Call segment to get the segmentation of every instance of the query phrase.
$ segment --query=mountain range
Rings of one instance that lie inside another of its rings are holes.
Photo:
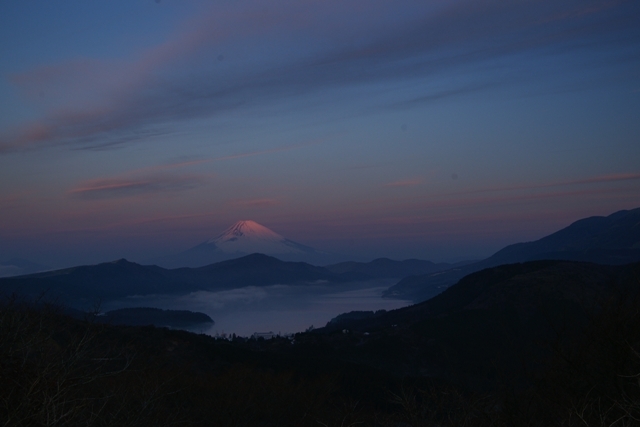
[[[153,265],[142,265],[123,260],[89,266],[82,266],[0,279],[0,293],[15,292],[34,297],[44,294],[71,304],[90,305],[98,299],[115,299],[133,295],[168,294],[183,294],[201,290],[211,291],[252,286],[265,286],[279,284],[342,283],[383,278],[398,278],[398,283],[386,290],[384,296],[393,298],[410,299],[416,302],[424,301],[438,294],[471,273],[500,265],[546,259],[559,259],[616,265],[640,261],[640,209],[620,211],[606,217],[592,217],[577,221],[565,228],[537,241],[510,245],[488,258],[479,262],[451,264],[417,260],[396,261],[384,258],[377,259],[368,263],[344,262],[321,267],[302,262],[283,261],[272,256],[256,253],[195,268],[186,267],[169,269]],[[290,254],[312,253],[312,249],[292,242],[253,221],[240,221],[220,236],[199,246],[200,255],[207,253],[228,256],[256,248]]]
[[[288,262],[263,254],[257,253],[196,268],[186,268],[168,269],[153,265],[142,265],[122,259],[111,262],[69,268],[0,279],[0,293],[8,294],[14,292],[34,298],[45,295],[49,298],[59,298],[65,303],[89,308],[93,302],[111,300],[133,295],[182,294],[203,290],[214,291],[251,286],[266,286],[278,284],[296,285],[315,284],[336,284],[359,281],[367,281],[382,278],[400,278],[410,275],[445,270],[453,264],[442,263],[436,264],[429,261],[419,260],[396,261],[383,258],[367,263],[349,262],[321,267],[302,262]]]
[[[317,265],[328,264],[344,258],[338,255],[320,251],[285,238],[279,234],[252,220],[243,220],[235,223],[219,235],[183,252],[153,260],[153,263],[168,268],[191,267],[199,267],[255,253],[262,253],[286,261],[305,262]]]
[[[366,275],[373,278],[403,278],[412,275],[417,275],[437,272],[463,266],[471,262],[461,262],[453,264],[447,263],[435,263],[427,260],[411,259],[398,261],[387,258],[379,258],[369,262],[355,262],[351,261],[325,266],[325,268],[335,273],[358,273]]]
[[[184,294],[201,290],[214,291],[251,286],[266,286],[278,284],[303,285],[318,283],[341,283],[358,280],[369,280],[369,276],[355,272],[335,273],[327,269],[300,262],[287,262],[262,254],[253,254],[242,257],[197,268],[167,269],[153,265],[145,266],[122,259],[116,261],[94,265],[82,266],[16,277],[0,278],[0,293],[7,294],[15,293],[32,298],[44,297],[50,299],[57,299],[67,304],[90,309],[97,301],[111,300],[134,295],[169,294]]]
[[[620,265],[640,261],[640,207],[632,210],[622,210],[605,217],[597,216],[581,219],[550,235],[535,241],[510,245],[500,250],[487,259],[442,271],[407,277],[386,291],[384,296],[393,298],[410,299],[417,302],[424,301],[438,294],[464,277],[472,273],[483,269],[506,264],[548,259],[590,262],[608,265]]]

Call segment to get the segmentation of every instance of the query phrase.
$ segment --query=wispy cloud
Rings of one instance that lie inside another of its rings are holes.
[[[632,180],[636,180],[640,179],[640,173],[621,173],[617,174],[602,175],[590,178],[580,180],[568,181],[565,183],[559,183],[556,185],[579,184],[602,183],[609,182],[625,181]]]
[[[167,41],[130,60],[75,60],[59,64],[49,64],[12,76],[12,81],[34,102],[53,94],[54,102],[43,104],[47,112],[39,119],[0,134],[0,152],[62,144],[106,146],[138,140],[140,131],[149,131],[168,122],[177,123],[263,103],[295,93],[299,94],[329,88],[396,79],[421,78],[483,61],[548,47],[602,48],[603,40],[638,44],[624,32],[636,26],[640,8],[635,1],[573,0],[559,2],[548,0],[514,2],[465,0],[453,2],[418,2],[414,0],[343,1],[333,0],[283,1],[267,6],[257,1],[217,5],[210,14],[196,19]],[[485,88],[494,82],[463,83],[424,94],[408,102],[427,102]],[[252,53],[256,48],[271,52],[257,63]]]
[[[317,144],[322,141],[319,139],[304,143],[291,145],[279,147],[271,148],[273,149],[254,151],[234,154],[226,156],[216,157],[208,159],[204,159],[200,161],[201,163],[208,162],[215,162],[220,161],[237,159],[249,157],[271,154],[293,150]]]
[[[318,143],[318,140],[307,143],[291,145],[264,150],[251,151],[223,156],[197,159],[166,163],[132,170],[114,177],[105,177],[85,181],[79,184],[68,192],[72,196],[85,199],[114,198],[126,197],[149,193],[174,192],[190,190],[205,184],[208,177],[202,174],[176,172],[180,170],[205,164],[265,155],[288,151],[297,149]],[[254,199],[256,200],[237,201],[236,205],[255,206],[265,206],[277,204],[276,199]]]
[[[201,175],[186,175],[160,175],[132,178],[113,178],[97,179],[84,182],[69,191],[70,196],[86,199],[119,198],[126,197],[138,196],[143,194],[165,192],[175,192],[193,189],[202,185],[205,181]]]
[[[498,83],[492,82],[478,82],[474,83],[466,84],[462,86],[448,89],[432,90],[430,93],[392,104],[391,107],[400,108],[408,108],[417,104],[430,103],[457,96],[461,96],[489,89],[498,85]],[[504,78],[500,84],[505,84]]]

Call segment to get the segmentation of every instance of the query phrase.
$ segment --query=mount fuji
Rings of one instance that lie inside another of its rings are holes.
[[[260,253],[275,257],[284,261],[301,261],[317,265],[330,264],[340,258],[334,254],[317,251],[313,248],[297,243],[286,238],[264,226],[252,220],[243,220],[235,223],[218,236],[176,255],[155,260],[156,264],[167,268],[190,267],[198,267],[226,260],[237,258],[254,253]]]

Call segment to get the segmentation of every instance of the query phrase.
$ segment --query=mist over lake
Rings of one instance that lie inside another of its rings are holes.
[[[311,285],[276,285],[264,287],[252,286],[216,292],[200,291],[180,296],[170,295],[134,296],[106,303],[101,307],[105,311],[128,307],[152,307],[165,309],[188,310],[206,313],[216,322],[212,327],[195,331],[211,335],[235,333],[240,336],[249,336],[255,332],[293,333],[303,331],[311,326],[321,327],[334,317],[345,312],[383,309],[390,310],[410,305],[410,301],[381,298],[382,292],[398,280],[392,279],[381,279],[373,281],[359,282],[342,285],[319,283]]]

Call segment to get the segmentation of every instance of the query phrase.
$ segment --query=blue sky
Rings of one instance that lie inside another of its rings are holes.
[[[75,1],[48,2],[35,0],[0,4],[0,192],[0,258],[19,256],[58,266],[125,257],[140,261],[182,250],[208,239],[239,219],[252,219],[291,239],[324,250],[347,253],[364,260],[380,256],[445,260],[487,256],[508,243],[539,238],[577,219],[640,206],[640,4],[635,1],[416,1],[412,0],[222,1],[187,0],[83,2]]]

